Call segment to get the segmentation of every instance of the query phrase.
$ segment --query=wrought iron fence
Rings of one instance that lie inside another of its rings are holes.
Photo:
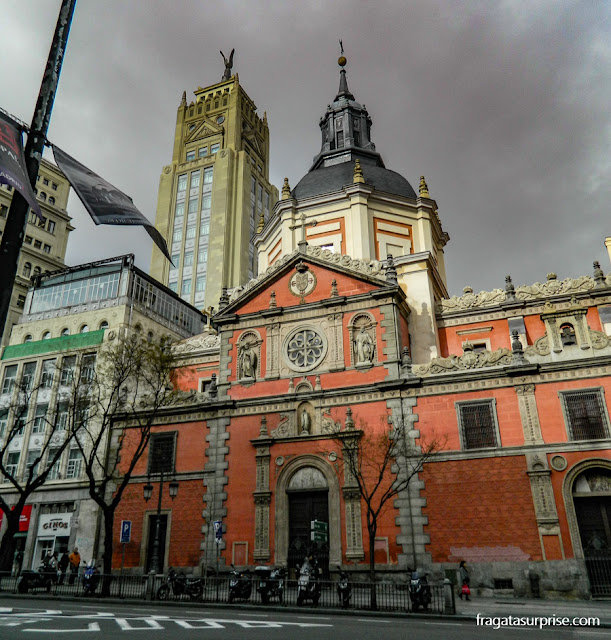
[[[607,597],[611,596],[611,553],[608,551],[601,551],[587,550],[585,557],[585,561],[588,573],[592,595],[594,597]]]
[[[84,576],[80,575],[70,584],[67,575],[65,580],[53,575],[43,577],[33,572],[27,572],[18,577],[7,573],[0,573],[0,592],[31,594],[45,594],[56,596],[100,597],[104,594],[110,597],[131,600],[159,599],[186,602],[250,604],[265,606],[258,590],[259,578],[252,572],[246,574],[249,584],[242,596],[231,594],[229,586],[230,575],[208,577],[199,579],[200,588],[175,593],[164,576],[98,575],[93,586],[86,590]],[[360,610],[371,609],[372,594],[375,588],[377,610],[408,613],[415,611],[410,595],[408,584],[383,582],[374,583],[351,582],[349,608]],[[311,598],[299,603],[297,580],[286,580],[281,596],[270,597],[268,601],[271,605],[288,607],[300,604],[305,608],[321,607],[326,608],[341,608],[342,604],[338,593],[336,581],[320,581],[320,589],[316,604]],[[444,586],[440,584],[429,584],[431,600],[425,608],[419,607],[418,612],[444,614]],[[171,587],[160,592],[164,584]]]

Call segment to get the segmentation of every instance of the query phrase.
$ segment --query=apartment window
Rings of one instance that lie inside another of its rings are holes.
[[[188,225],[186,229],[186,239],[194,239],[196,236],[196,226],[194,225]]]
[[[42,336],[42,340],[46,340],[51,339],[52,336],[50,331],[45,331]]]
[[[20,405],[16,410],[16,415],[13,430],[15,436],[20,436],[24,434],[27,421],[27,414],[28,410],[27,406]]]
[[[39,240],[35,240],[34,242],[34,246],[36,249],[40,249],[42,245],[42,242]]]
[[[82,357],[81,366],[81,372],[80,376],[81,382],[90,382],[93,380],[95,368],[95,362],[96,358],[95,354],[87,354]]]
[[[178,287],[178,283],[176,282],[171,282],[170,284],[169,282],[168,288],[175,293],[177,292]]]
[[[570,439],[577,440],[604,439],[609,437],[608,419],[604,397],[602,388],[574,391],[565,391],[559,392],[562,402]]]
[[[47,178],[43,178],[43,185],[47,186],[48,184],[49,186],[49,180]]]
[[[206,278],[205,276],[201,276],[196,278],[196,292],[201,292],[205,291],[206,287]]]
[[[36,225],[39,219],[36,213],[32,212],[30,212],[29,217],[29,223],[35,225]]]
[[[188,213],[191,214],[196,213],[197,211],[198,200],[196,196],[195,198],[191,198],[189,201],[188,208]]]
[[[183,174],[178,177],[178,185],[177,190],[180,191],[185,191],[187,187],[187,174]]]
[[[52,387],[53,383],[55,368],[55,360],[45,360],[42,365],[41,388],[48,388]]]
[[[3,438],[8,422],[8,409],[0,409],[0,438]]]
[[[192,282],[190,279],[182,282],[182,291],[181,295],[186,295],[191,293],[192,287]]]
[[[8,213],[8,207],[5,205],[0,205],[0,217],[5,218],[7,217]]]
[[[56,199],[55,201],[55,197],[51,196],[49,196],[48,200],[49,204],[54,205],[55,205]]]
[[[41,450],[30,450],[27,455],[26,462],[26,477],[33,479],[38,475],[38,471],[40,460]]]
[[[199,157],[206,157],[208,154],[208,147],[200,147],[198,151]]]
[[[52,183],[52,190],[56,190],[55,191],[58,189],[58,185],[56,183]]]
[[[51,245],[45,244],[43,246],[43,251],[48,254],[52,253],[51,252]]]
[[[76,356],[69,356],[64,358],[62,362],[62,366],[60,376],[60,385],[64,385],[63,386],[72,384],[74,378],[74,374],[76,366]]]
[[[25,305],[26,298],[25,295],[23,295],[19,294],[18,297],[17,302],[17,306],[21,308],[23,308]]]
[[[180,242],[182,238],[182,228],[175,228],[173,234],[173,243]]]
[[[175,432],[171,433],[155,434],[151,435],[149,446],[148,474],[167,473],[174,473],[175,443]]]
[[[26,234],[24,241],[26,244],[30,244],[31,245],[33,241],[33,239],[31,236],[27,235]]]
[[[38,218],[38,222],[37,223],[39,227],[45,228],[46,226],[46,224],[47,218],[43,216],[42,218]]]
[[[17,473],[18,466],[20,457],[20,452],[12,452],[8,454],[5,467],[7,476],[15,477]],[[4,477],[4,482],[8,482],[8,477]]]
[[[193,264],[194,259],[194,255],[192,251],[185,253],[183,265],[185,267],[192,266]]]
[[[205,236],[209,235],[210,225],[209,221],[207,220],[202,220],[200,224],[200,235]]]
[[[195,158],[195,151],[188,151],[186,154],[186,161],[193,161]]]
[[[25,364],[23,368],[22,381],[22,387],[25,392],[29,392],[33,388],[34,380],[37,364],[36,362],[30,362]]]
[[[72,478],[72,479],[80,477],[81,473],[82,465],[82,457],[81,453],[79,449],[71,449],[69,453],[66,475],[66,478]]]
[[[182,202],[176,204],[175,215],[176,218],[180,218],[185,215],[184,214],[184,202]],[[182,220],[181,223],[182,225]]]
[[[50,480],[54,480],[60,478],[61,455],[53,464],[53,460],[57,457],[59,452],[59,448],[53,448],[49,449],[47,459],[47,465],[51,467],[50,471],[48,472],[47,479]]]
[[[63,328],[60,335],[62,336],[62,337],[70,335],[70,331],[68,328],[64,328],[64,330]]]
[[[48,405],[37,405],[36,407],[34,420],[33,422],[32,433],[42,433],[45,431],[46,421],[46,417],[48,409]]]
[[[211,145],[210,150],[211,155],[215,154],[219,151],[220,147],[220,144],[218,143]]]
[[[27,334],[24,338],[23,342],[26,343],[28,343],[32,341],[32,336],[31,334]]]
[[[28,262],[25,262],[22,271],[22,275],[26,278],[30,278],[31,276],[32,268],[32,264]]]
[[[205,215],[205,216],[209,218],[210,214],[211,202],[211,196],[210,194],[206,194],[202,196],[202,211]]]
[[[496,412],[496,403],[495,399],[457,402],[456,406],[462,449],[475,449],[500,446],[500,440]]]
[[[14,388],[16,383],[17,373],[17,365],[13,365],[6,367],[4,376],[1,394],[6,394],[11,393]]]
[[[178,253],[174,254],[173,253],[171,257],[172,259],[172,263],[177,267],[179,263],[180,258],[180,254]]]
[[[55,429],[58,431],[65,431],[68,425],[69,411],[69,404],[66,402],[59,402],[57,406],[57,412],[56,416]]]
[[[200,171],[196,171],[191,173],[191,189],[199,187],[200,183]]]
[[[90,332],[89,331],[89,327],[87,324],[83,324],[78,332],[82,334]]]
[[[199,250],[198,255],[198,263],[203,263],[207,262],[208,254],[208,250],[207,248],[203,248]]]

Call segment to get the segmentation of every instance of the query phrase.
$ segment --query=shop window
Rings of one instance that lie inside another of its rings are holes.
[[[455,403],[457,412],[462,449],[475,449],[500,446],[500,440],[494,399],[460,402]]]
[[[174,432],[151,435],[149,446],[148,474],[168,473],[170,474],[174,472],[175,444],[176,438]]]
[[[575,391],[563,391],[559,392],[563,406],[568,433],[571,440],[579,440],[602,439],[609,437],[608,419],[604,397],[602,389]]]

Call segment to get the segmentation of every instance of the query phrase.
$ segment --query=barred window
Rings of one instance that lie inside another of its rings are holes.
[[[456,405],[461,441],[463,449],[475,449],[487,447],[495,447],[500,446],[495,406],[495,399],[490,400],[459,402]]]
[[[575,440],[585,440],[609,438],[608,422],[603,394],[601,389],[582,391],[560,392],[570,439]]]
[[[156,434],[151,435],[149,446],[149,460],[148,473],[153,474],[164,472],[165,473],[172,473],[174,469],[175,443],[175,432],[170,433]]]

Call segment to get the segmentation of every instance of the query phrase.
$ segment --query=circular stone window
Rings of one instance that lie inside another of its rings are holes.
[[[217,117],[216,121],[218,124],[222,124],[223,123],[225,119],[224,116],[221,115]]]
[[[284,358],[290,368],[296,371],[307,371],[313,369],[321,363],[327,351],[327,342],[325,336],[315,329],[310,327],[301,327],[291,332],[285,340],[284,350]]]

